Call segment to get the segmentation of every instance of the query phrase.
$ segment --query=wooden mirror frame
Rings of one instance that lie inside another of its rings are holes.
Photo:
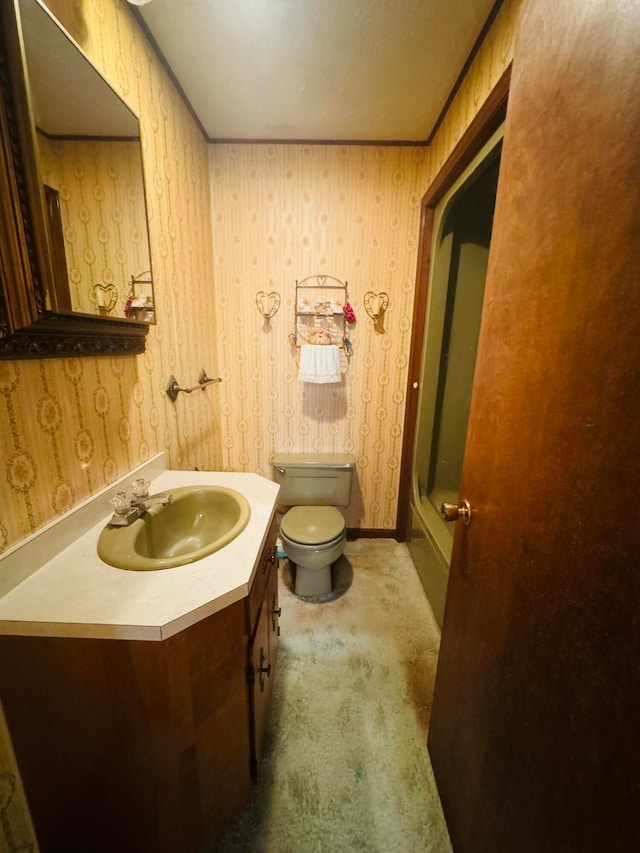
[[[0,6],[0,233],[0,360],[38,359],[56,357],[90,357],[144,353],[148,324],[134,320],[110,318],[72,312],[47,305],[46,294],[54,293],[53,265],[36,161],[21,50],[21,35],[13,2],[3,2]]]

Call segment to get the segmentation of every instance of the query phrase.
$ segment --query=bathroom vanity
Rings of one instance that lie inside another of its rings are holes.
[[[152,483],[152,491],[174,487],[180,481],[225,483],[244,492],[253,510],[246,530],[217,553],[188,566],[152,572],[129,572],[109,567],[93,556],[91,549],[105,518],[0,599],[0,687],[3,705],[41,850],[114,850],[199,851],[248,800],[262,750],[266,718],[276,662],[279,630],[275,504],[278,486],[255,475],[179,472],[165,472]],[[99,591],[88,595],[89,583],[70,585],[85,571]],[[115,607],[118,594],[138,597]],[[66,586],[66,610],[60,591]],[[109,575],[116,588],[109,591]],[[166,602],[173,591],[173,605]]]

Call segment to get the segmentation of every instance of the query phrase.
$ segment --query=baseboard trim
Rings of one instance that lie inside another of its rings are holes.
[[[392,538],[397,540],[397,529],[365,528],[347,528],[347,540],[350,541],[362,538]]]

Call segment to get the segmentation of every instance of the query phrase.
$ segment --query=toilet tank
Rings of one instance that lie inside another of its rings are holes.
[[[276,453],[271,460],[275,482],[280,485],[278,503],[284,507],[303,505],[347,506],[350,502],[351,488],[355,459],[351,454],[343,453],[326,454],[320,453]]]

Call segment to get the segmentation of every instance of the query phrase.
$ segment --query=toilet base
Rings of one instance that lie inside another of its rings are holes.
[[[294,590],[296,595],[303,597],[326,595],[332,592],[331,567],[330,563],[317,568],[306,568],[296,563],[295,585]]]
[[[331,565],[338,560],[344,550],[346,541],[346,532],[345,528],[334,540],[312,544],[304,544],[290,540],[281,525],[280,531],[282,543],[285,553],[292,564],[296,566],[296,575],[294,593],[302,597],[317,597],[332,594]]]

